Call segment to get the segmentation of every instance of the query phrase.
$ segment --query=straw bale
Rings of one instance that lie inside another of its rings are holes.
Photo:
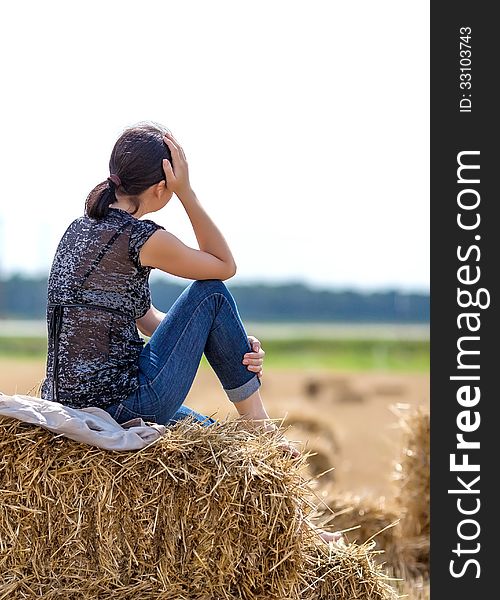
[[[428,576],[424,577],[420,575],[413,577],[406,571],[402,571],[398,572],[393,569],[388,569],[390,577],[392,578],[392,583],[398,594],[399,598],[404,598],[404,600],[430,600],[430,582]]]
[[[84,445],[15,419],[0,419],[0,600],[34,598],[76,600],[188,600],[321,600],[325,598],[376,600],[391,600],[393,592],[374,563],[368,549],[351,545],[344,549],[327,547],[309,527],[304,527],[304,519],[312,510],[311,491],[300,471],[306,456],[295,458],[278,446],[281,432],[249,432],[239,427],[238,420],[202,427],[188,418],[168,428],[166,435],[140,451],[112,452]]]
[[[395,504],[401,517],[400,523],[395,530],[395,547],[397,551],[391,559],[392,564],[412,577],[426,577],[429,571],[430,521],[430,417],[428,409],[421,407],[408,412],[401,410],[399,414],[399,423],[403,430],[403,441],[401,455],[395,465],[395,477],[396,485]]]
[[[325,515],[331,514],[332,526],[339,530],[348,530],[347,535],[351,541],[355,541],[361,544],[374,540],[377,548],[386,552],[391,549],[394,543],[394,527],[399,523],[399,514],[396,507],[385,497],[373,497],[368,495],[362,496],[336,493],[330,496],[326,501],[328,512],[323,511]]]
[[[303,410],[300,411],[298,409],[288,412],[283,422],[286,426],[299,428],[305,432],[312,436],[317,436],[323,439],[331,445],[332,453],[336,454],[340,452],[340,447],[333,429],[330,423],[326,422],[322,414],[312,414],[314,413],[304,414]]]
[[[373,560],[374,543],[360,545],[350,544],[344,547],[326,546],[317,547],[316,551],[315,578],[310,582],[314,587],[314,592],[310,600],[373,600],[396,600],[397,596],[392,580],[383,569],[381,565],[376,565]]]
[[[400,459],[395,466],[395,478],[397,482],[398,490],[396,497],[396,501],[404,518],[401,523],[401,534],[406,537],[429,536],[430,532],[430,415],[427,409],[420,407],[408,414],[401,413],[400,424],[404,432],[404,441]]]
[[[325,485],[327,481],[331,483],[335,478],[334,459],[340,454],[340,447],[333,429],[330,424],[326,423],[320,416],[313,413],[307,414],[296,409],[289,412],[283,422],[287,429],[287,437],[291,440],[307,454],[307,471],[313,478],[318,478],[320,485]]]
[[[408,600],[430,600],[430,583],[428,579],[426,580],[418,581],[412,580],[406,581],[402,588],[402,592],[399,596],[404,596]]]
[[[391,565],[398,574],[404,574],[405,579],[427,578],[429,573],[430,539],[428,535],[422,535],[409,538],[402,536],[398,527],[395,531],[394,543],[388,556],[387,562]]]

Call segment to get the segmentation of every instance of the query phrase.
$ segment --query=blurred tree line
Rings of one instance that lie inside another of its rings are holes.
[[[242,318],[248,321],[263,321],[284,322],[289,321],[316,322],[329,321],[364,322],[427,323],[429,319],[429,295],[422,293],[407,293],[395,290],[364,292],[328,289],[313,289],[302,283],[262,284],[235,284],[230,281],[225,282],[235,298]],[[36,278],[17,274],[5,279],[0,279],[0,318],[46,319],[47,277]],[[176,282],[158,280],[150,280],[150,286],[153,303],[159,309],[166,312],[181,292],[191,282],[186,280],[185,286]]]

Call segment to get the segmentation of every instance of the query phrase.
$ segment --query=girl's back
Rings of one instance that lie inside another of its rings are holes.
[[[76,408],[95,406],[105,407],[127,397],[138,386],[137,371],[138,357],[145,343],[137,331],[136,320],[144,315],[150,307],[151,299],[148,281],[152,267],[142,267],[139,257],[140,248],[153,233],[164,227],[148,219],[138,220],[125,210],[110,208],[108,215],[100,219],[83,216],[73,220],[58,245],[48,280],[47,307],[48,344],[46,375],[40,392],[43,398],[54,400]]]

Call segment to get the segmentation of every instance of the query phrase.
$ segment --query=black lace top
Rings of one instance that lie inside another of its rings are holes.
[[[95,406],[103,408],[126,398],[138,385],[138,358],[145,342],[139,334],[135,321],[146,313],[152,303],[148,281],[151,268],[140,265],[139,251],[147,239],[157,230],[164,227],[148,219],[137,219],[122,209],[110,208],[108,216],[98,220],[85,216],[74,219],[59,242],[48,279],[47,306],[48,347],[45,379],[41,388],[41,397],[76,408]]]

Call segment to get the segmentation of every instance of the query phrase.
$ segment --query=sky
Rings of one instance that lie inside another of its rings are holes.
[[[59,239],[72,221],[83,214],[88,191],[108,176],[109,155],[122,130],[139,121],[154,120],[167,126],[185,149],[193,190],[227,239],[239,269],[233,283],[300,281],[320,288],[429,290],[429,3],[415,0],[301,1],[169,1],[88,0],[82,3],[28,1],[2,4],[0,11],[0,48],[2,56],[2,194],[0,200],[0,274],[48,274]],[[148,216],[195,248],[196,240],[180,203],[175,197],[165,208]],[[150,279],[171,276],[154,270]]]

